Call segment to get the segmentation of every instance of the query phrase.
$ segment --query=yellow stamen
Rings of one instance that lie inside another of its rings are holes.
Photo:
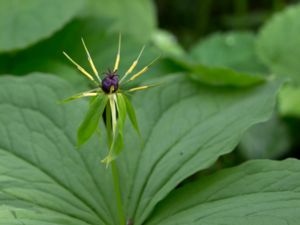
[[[91,57],[87,47],[86,46],[86,45],[83,38],[81,39],[86,53],[88,58],[88,60],[93,71],[99,81],[101,82],[101,78],[100,78],[97,70]]]
[[[83,96],[86,97],[93,96],[97,96],[99,94],[97,93],[83,93]]]
[[[152,86],[146,85],[145,86],[141,86],[129,89],[128,92],[132,92],[146,89]]]
[[[93,81],[94,81],[94,78],[84,69],[70,57],[67,53],[63,52],[63,53],[67,58],[67,59],[73,63],[81,73],[87,77],[89,79]]]
[[[115,89],[114,86],[111,86],[110,89],[110,94],[114,92]]]
[[[145,67],[137,73],[132,76],[132,77],[128,80],[131,81],[137,78],[147,71],[149,68],[147,65],[146,67]]]
[[[97,87],[96,89],[94,89],[84,92],[80,93],[76,95],[74,95],[68,98],[63,100],[62,102],[67,102],[77,99],[84,97],[89,97],[96,96],[100,94],[101,94],[101,89],[100,91]],[[96,91],[98,92],[95,92]]]
[[[119,34],[119,39],[118,50],[115,63],[114,70],[115,71],[117,71],[119,66],[120,61],[120,57],[121,45],[121,34]]]
[[[132,76],[129,80],[130,81],[132,81],[140,76],[148,70],[151,65],[157,61],[160,57],[160,56],[156,58],[150,63],[138,72]]]
[[[143,46],[138,56],[134,62],[132,64],[125,74],[120,81],[121,84],[123,80],[125,80],[126,77],[134,70],[137,65],[140,58],[144,50],[145,46]]]

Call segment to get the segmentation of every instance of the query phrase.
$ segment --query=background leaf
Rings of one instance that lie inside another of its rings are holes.
[[[247,86],[260,83],[264,81],[264,78],[259,76],[255,76],[245,73],[241,72],[237,72],[231,69],[227,68],[209,67],[201,65],[197,65],[193,67],[191,77],[196,80],[207,84],[219,86]]]
[[[170,60],[174,63],[180,68],[176,69],[179,71],[184,71],[188,73],[194,80],[202,83],[211,85],[216,86],[232,86],[236,87],[245,86],[249,86],[261,83],[265,81],[265,77],[258,75],[254,75],[244,72],[239,72],[227,67],[211,67],[200,63],[194,62],[187,57],[174,57]]]
[[[248,32],[239,32],[235,32],[221,33],[215,33],[200,41],[192,47],[190,53],[192,58],[198,62],[211,67],[222,67],[231,68],[236,71],[245,72],[252,74],[263,73],[267,72],[267,70],[261,62],[257,56],[255,47],[255,43],[256,37],[254,33]]]
[[[103,20],[95,18],[85,18],[75,20],[53,36],[52,38],[41,42],[24,51],[19,52],[13,55],[2,55],[3,60],[0,60],[3,64],[0,69],[4,73],[23,75],[35,71],[55,74],[73,83],[81,91],[85,90],[87,83],[79,74],[74,66],[69,63],[67,59],[63,56],[62,52],[65,51],[88,71],[92,73],[89,66],[80,38],[84,37],[86,44],[89,49],[97,69],[101,77],[108,68],[112,68],[115,60],[118,43],[118,38],[119,34],[111,31],[107,29],[108,24]],[[141,57],[140,62],[136,69],[139,70],[149,63],[160,54],[157,48],[149,46],[148,42],[146,43],[135,38],[129,35],[123,34],[122,40],[121,59],[119,74],[123,75],[137,56],[143,45],[147,44],[146,49]],[[163,74],[162,70],[154,68],[160,63],[156,63],[139,81],[146,79],[149,77],[160,76]],[[32,55],[39,56],[33,58]]]
[[[201,40],[192,47],[188,55],[178,57],[173,57],[173,60],[180,65],[191,74],[194,79],[203,83],[222,86],[247,86],[263,82],[268,71],[258,58],[255,51],[255,35],[250,32],[229,32],[227,33],[219,33],[213,34],[203,40]]]
[[[198,225],[202,224],[211,225],[219,224],[226,225],[250,225],[254,224],[265,225],[273,224],[279,225],[284,224],[297,225],[300,218],[300,195],[299,191],[300,185],[300,161],[291,159],[280,162],[265,160],[255,161],[251,161],[235,168],[228,169],[207,177],[203,177],[198,181],[190,184],[171,193],[166,200],[161,203],[154,213],[152,219],[145,224],[150,225],[162,224],[166,225],[181,224]]]
[[[289,135],[289,131],[287,126],[280,119],[276,112],[274,113],[271,119],[265,122],[256,125],[250,128],[244,135],[241,141],[239,148],[241,154],[247,159],[275,159],[280,157],[287,153],[288,150],[291,146],[291,139]]]
[[[292,78],[296,84],[300,84],[300,66],[299,62],[300,54],[300,50],[298,46],[300,46],[300,42],[299,38],[300,32],[300,4],[296,4],[274,15],[265,25],[261,30],[259,36],[257,43],[257,47],[258,51],[260,57],[266,65],[268,65],[272,72],[279,75]]]
[[[153,31],[155,30],[156,24],[155,10],[153,2],[149,0],[112,0],[108,1],[102,0],[88,0],[88,3],[86,7],[82,12],[81,16],[86,17],[97,17],[111,22],[109,29],[115,31],[116,33],[120,32],[123,34],[130,34],[136,38],[140,40],[145,41],[149,40]]]
[[[173,34],[165,30],[161,30],[157,29],[153,34],[151,39],[154,45],[156,46],[162,51],[166,54],[172,56],[182,56],[186,53],[185,52],[183,48],[179,43],[176,38]]]
[[[285,85],[282,89],[279,96],[279,111],[282,116],[287,116],[300,118],[300,88],[290,85]]]
[[[44,0],[28,0],[24,1],[20,0],[9,1],[5,0],[0,0],[0,30],[2,31],[0,35],[0,52],[4,52],[22,49],[50,36],[55,32],[63,27],[66,23],[70,21],[83,6],[84,0],[64,0],[66,1],[54,0],[50,1]]]

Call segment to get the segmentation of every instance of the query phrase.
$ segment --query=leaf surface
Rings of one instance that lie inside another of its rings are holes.
[[[22,49],[34,44],[39,41],[48,37],[61,28],[75,16],[78,11],[82,8],[85,1],[83,0],[66,0],[62,1],[58,0],[26,0],[26,2],[22,0],[6,1],[8,0],[0,0],[0,30],[2,31],[0,34],[0,52],[4,52]]]
[[[275,159],[280,157],[287,153],[291,145],[291,138],[289,135],[289,131],[286,125],[279,117],[275,112],[271,119],[265,122],[256,125],[250,128],[244,135],[239,146],[239,150],[242,155],[247,159]]]
[[[198,181],[190,184],[171,193],[157,208],[152,217],[145,225],[156,225],[160,224],[169,225],[173,225],[177,224],[184,225],[220,225],[250,225],[254,224],[263,225],[280,225],[284,224],[295,225],[299,224],[300,214],[300,161],[291,159],[280,162],[265,160],[250,161],[238,167],[223,170],[207,177],[203,177]]]
[[[111,22],[110,26],[110,30],[114,30],[116,32],[121,32],[124,34],[129,34],[134,36],[140,40],[149,40],[156,26],[155,10],[153,2],[149,0],[112,0],[108,1],[102,0],[88,0],[87,3],[88,3],[85,9],[82,13],[82,17],[89,17],[91,16],[100,18],[103,20],[107,20]]]
[[[257,43],[257,47],[258,51],[260,57],[266,65],[270,67],[273,73],[286,77],[290,77],[296,84],[300,85],[300,66],[299,62],[300,54],[300,41],[299,37],[300,33],[300,4],[296,4],[276,14],[267,22],[261,30],[259,36]]]
[[[255,44],[256,37],[253,33],[249,32],[229,32],[227,33],[216,33],[211,35],[198,43],[191,49],[190,54],[193,59],[205,65],[212,67],[224,67],[231,68],[237,71],[250,73],[254,74],[266,72],[266,68],[264,66],[260,61],[256,53]]]
[[[7,76],[1,77],[0,90],[0,133],[1,137],[0,150],[0,200],[1,204],[0,211],[0,224],[15,224],[38,225],[44,224],[75,225],[114,224],[114,198],[110,196],[110,188],[112,183],[109,177],[111,172],[105,170],[104,166],[100,162],[100,149],[105,147],[99,147],[98,142],[92,141],[82,147],[82,151],[76,151],[76,131],[88,106],[82,101],[76,101],[71,104],[58,105],[58,101],[71,94],[72,90],[64,81],[49,75],[35,74],[24,78],[19,78]]]
[[[118,160],[119,166],[122,176],[124,187],[125,204],[129,218],[134,218],[135,223],[139,225],[147,218],[154,207],[162,199],[183,180],[198,171],[207,168],[214,163],[219,156],[232,151],[239,141],[244,131],[254,124],[265,120],[270,116],[274,106],[276,94],[281,81],[275,81],[257,86],[240,89],[224,88],[200,85],[187,79],[183,75],[166,78],[163,87],[150,90],[139,94],[133,100],[133,104],[137,109],[137,115],[143,139],[142,143],[137,142],[133,132],[128,132],[123,153]]]
[[[266,69],[259,60],[255,51],[255,35],[249,32],[229,32],[227,33],[216,33],[197,43],[191,49],[191,50],[187,56],[173,57],[173,61],[191,74],[192,78],[200,82],[216,86],[247,86],[257,84],[263,82],[266,77],[261,75],[267,73]]]
[[[286,116],[295,117],[299,118],[300,116],[300,90],[299,86],[285,85],[280,92],[279,97],[279,111],[282,116]]]

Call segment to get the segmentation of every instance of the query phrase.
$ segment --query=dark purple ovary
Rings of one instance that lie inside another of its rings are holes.
[[[111,91],[112,86],[113,87],[113,91],[112,92],[116,92],[118,90],[119,86],[119,82],[118,75],[117,76],[116,72],[111,72],[109,71],[106,75],[104,79],[102,81],[102,90],[106,93],[110,93]]]

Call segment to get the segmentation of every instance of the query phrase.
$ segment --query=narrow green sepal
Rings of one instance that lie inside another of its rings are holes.
[[[67,103],[74,100],[84,97],[83,93],[79,93],[81,94],[77,94],[67,98],[60,101],[58,102],[61,104]]]
[[[78,147],[85,143],[93,134],[96,130],[99,124],[100,117],[101,119],[102,117],[102,112],[103,114],[105,108],[108,101],[108,99],[106,95],[99,95],[92,101],[89,107],[89,109],[86,115],[84,120],[81,124],[78,130],[77,135],[77,143]]]
[[[123,131],[124,126],[126,118],[127,111],[126,102],[122,93],[118,93],[117,96],[117,101],[116,103],[118,111],[118,131],[119,133]]]
[[[124,95],[122,95],[125,102],[128,115],[131,122],[138,135],[141,137],[141,133],[139,128],[136,116],[134,108],[131,103],[127,96],[123,94]]]

